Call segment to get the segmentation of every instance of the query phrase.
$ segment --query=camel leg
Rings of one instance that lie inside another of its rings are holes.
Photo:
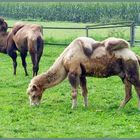
[[[34,41],[28,41],[28,46],[29,50],[28,48],[30,54],[33,66],[32,68],[33,74],[33,78],[36,74],[37,69],[36,71],[37,68],[36,66],[37,60],[37,48],[36,50],[37,47]]]
[[[20,53],[21,58],[22,62],[22,66],[23,66],[25,72],[25,76],[28,76],[27,68],[25,67],[27,67],[26,60],[27,52],[23,52],[25,53]]]
[[[37,59],[36,70],[35,74],[37,75],[39,70],[39,65],[40,59],[42,55],[43,51],[40,51],[38,55],[37,54]]]
[[[135,86],[135,89],[137,93],[138,97],[138,108],[140,111],[140,86],[138,87]]]
[[[88,106],[88,102],[87,93],[88,93],[86,85],[86,77],[85,76],[81,76],[80,79],[80,85],[82,90],[82,94],[84,98],[84,104],[86,108]]]
[[[71,93],[72,97],[72,109],[76,107],[77,103],[77,98],[78,90],[79,80],[79,76],[77,74],[69,72],[68,77],[70,83],[72,87],[72,95]]]
[[[140,110],[140,87],[139,72],[139,66],[137,61],[134,61],[130,60],[124,63],[127,63],[125,65],[126,77],[131,84],[134,85],[136,91],[138,96],[139,102],[138,100],[139,104],[138,102],[139,108]]]
[[[38,37],[37,42],[37,47],[38,45],[37,50],[37,58],[36,71],[36,76],[38,73],[39,69],[39,65],[40,59],[42,55],[43,51],[43,47],[44,43],[41,37]]]
[[[12,58],[13,62],[14,73],[12,74],[16,75],[17,62],[16,60],[17,56],[17,53],[15,51],[11,51],[11,53],[9,50],[8,55]]]
[[[125,87],[125,97],[121,104],[120,105],[119,109],[124,107],[128,101],[132,98],[132,85],[129,81],[125,79],[124,81]]]
[[[36,66],[36,62],[35,53],[30,53],[33,66],[32,70],[33,72],[33,78],[36,74],[37,68]]]

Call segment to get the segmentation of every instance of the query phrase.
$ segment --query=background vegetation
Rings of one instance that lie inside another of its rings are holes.
[[[101,22],[106,23],[114,21],[125,21],[132,20],[138,23],[139,22],[140,10],[140,3],[138,2],[114,2],[104,2],[98,3],[100,2],[88,2],[76,3],[60,2],[56,3],[38,2],[9,2],[1,2],[0,5],[0,14],[1,16],[10,18],[19,19],[33,20],[35,19],[49,21],[61,21],[82,22]]]

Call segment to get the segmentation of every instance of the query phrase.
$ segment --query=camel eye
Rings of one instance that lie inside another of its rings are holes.
[[[29,91],[33,92],[35,90],[33,88]]]
[[[36,96],[34,95],[32,97],[34,100]]]

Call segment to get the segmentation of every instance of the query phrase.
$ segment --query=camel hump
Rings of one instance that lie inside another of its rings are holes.
[[[84,54],[88,57],[89,57],[93,54],[94,50],[98,48],[99,46],[100,48],[101,43],[97,41],[96,41],[93,39],[85,37],[81,37],[76,40],[78,44],[82,47]]]
[[[112,37],[111,37],[107,39],[102,42],[106,49],[106,50],[110,52],[118,50],[125,48],[129,48],[130,45],[129,44],[126,40],[118,38]]]
[[[17,24],[16,22],[12,29],[12,33],[15,35],[17,32],[18,31],[23,27],[25,26],[25,24],[21,22],[17,22]]]

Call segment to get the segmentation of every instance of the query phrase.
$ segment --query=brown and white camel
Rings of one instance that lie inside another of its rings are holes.
[[[14,75],[16,75],[16,70],[17,64],[16,60],[17,56],[16,50],[18,50],[20,53],[21,58],[23,67],[24,67],[25,73],[25,75],[28,75],[26,67],[26,60],[25,60],[27,55],[27,51],[29,51],[31,58],[33,66],[33,76],[37,75],[39,68],[39,62],[43,52],[43,44],[42,31],[42,27],[36,24],[25,24],[21,22],[17,22],[13,27],[11,31],[8,35],[7,40],[7,51],[8,55],[12,58],[13,62],[14,71]]]
[[[45,89],[52,87],[58,84],[64,80],[68,75],[68,78],[72,88],[72,109],[76,106],[77,101],[77,97],[78,87],[80,85],[82,90],[82,94],[84,98],[84,103],[86,107],[88,103],[87,95],[86,76],[93,76],[102,78],[103,77],[107,77],[115,75],[119,76],[122,80],[125,86],[125,97],[123,101],[119,107],[124,107],[127,102],[131,99],[132,95],[132,84],[135,88],[138,96],[139,102],[139,110],[140,108],[140,84],[139,73],[138,68],[139,70],[138,56],[134,55],[136,54],[130,50],[129,45],[125,40],[117,38],[109,38],[101,42],[98,42],[90,38],[84,37],[79,37],[72,42],[62,53],[53,64],[48,71],[33,78],[30,83],[28,87],[27,92],[29,94],[30,104],[33,105],[38,105],[40,102],[43,93]]]

